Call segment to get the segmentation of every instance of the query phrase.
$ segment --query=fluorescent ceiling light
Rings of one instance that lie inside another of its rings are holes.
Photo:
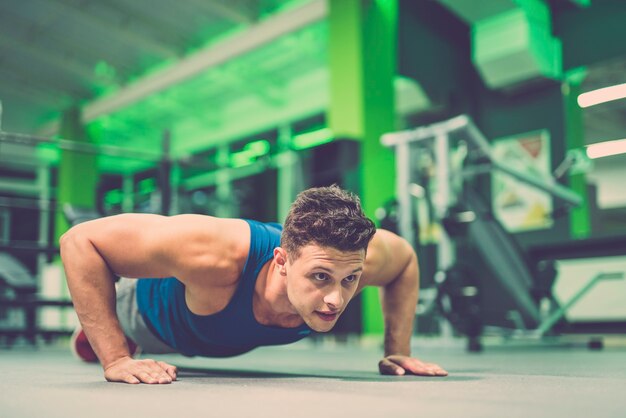
[[[579,95],[577,100],[580,107],[584,108],[599,104],[624,98],[626,98],[626,83],[621,84],[599,89],[584,93]]]
[[[328,128],[324,128],[322,129],[297,135],[293,137],[292,141],[292,145],[295,150],[300,150],[309,148],[324,144],[330,142],[334,139],[333,132]]]
[[[270,152],[270,143],[266,140],[256,140],[258,141],[251,142],[245,145],[242,151],[237,152],[230,155],[231,165],[234,168],[239,168],[251,164],[256,161],[257,158],[266,154]]]
[[[621,154],[626,153],[626,139],[616,140],[603,142],[594,144],[587,146],[586,152],[588,157],[592,159]]]

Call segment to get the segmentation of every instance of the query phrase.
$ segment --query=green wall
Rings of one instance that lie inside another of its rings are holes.
[[[330,80],[330,105],[328,111],[329,124],[335,138],[354,139],[361,141],[361,185],[359,192],[365,213],[372,219],[377,208],[394,197],[395,191],[395,169],[393,152],[380,144],[381,134],[395,130],[394,81],[396,70],[396,57],[398,9],[396,0],[329,0],[329,58]],[[367,334],[383,334],[383,323],[377,289],[364,289],[362,294],[363,332]]]

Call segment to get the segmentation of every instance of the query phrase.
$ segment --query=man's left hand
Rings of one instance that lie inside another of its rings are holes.
[[[416,358],[402,355],[391,355],[386,357],[379,362],[379,370],[382,375],[401,375],[410,374],[424,376],[447,376],[448,372],[443,369],[438,365],[433,363],[425,363]]]

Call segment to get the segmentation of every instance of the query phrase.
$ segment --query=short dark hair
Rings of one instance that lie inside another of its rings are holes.
[[[334,248],[341,251],[351,251],[366,250],[368,245],[376,230],[375,223],[364,215],[359,198],[354,194],[344,190],[336,185],[327,187],[311,188],[299,193],[291,207],[286,218],[281,239],[281,247],[285,249],[290,257],[298,258],[302,247],[311,244]]]

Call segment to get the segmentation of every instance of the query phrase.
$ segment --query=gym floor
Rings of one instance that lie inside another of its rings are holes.
[[[291,346],[259,349],[243,356],[231,359],[211,359],[162,356],[157,357],[179,366],[179,379],[174,384],[157,386],[105,383],[100,366],[76,361],[63,344],[36,348],[20,347],[0,350],[0,416],[8,418],[35,417],[196,417],[378,417],[553,417],[626,417],[626,348],[622,346],[593,351],[581,346],[552,346],[540,345],[488,346],[481,354],[469,354],[458,344],[441,348],[431,342],[413,350],[420,358],[439,363],[450,372],[450,377],[440,378],[379,376],[376,369],[381,348],[362,344],[330,345],[303,341]]]

